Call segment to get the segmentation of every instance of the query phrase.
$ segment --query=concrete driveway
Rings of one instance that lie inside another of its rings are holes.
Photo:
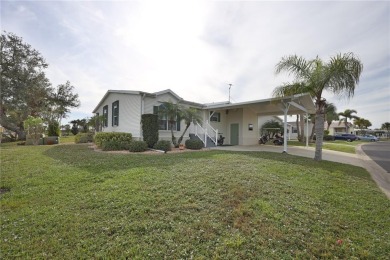
[[[322,150],[322,159],[324,160],[348,164],[365,168],[370,174],[372,178],[390,200],[390,174],[363,152],[360,145],[356,147],[356,154],[352,154],[328,150]],[[281,153],[283,152],[283,146],[265,145],[253,145],[249,146],[221,146],[210,149],[217,150],[240,151],[261,151]],[[310,158],[314,158],[315,149],[311,147],[304,147],[294,146],[287,149],[288,154]]]

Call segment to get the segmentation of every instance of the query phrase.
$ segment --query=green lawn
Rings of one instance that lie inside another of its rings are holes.
[[[64,259],[88,259],[92,258],[123,259],[189,259],[313,259],[317,258],[346,259],[387,259],[390,251],[390,202],[380,191],[363,168],[329,162],[316,162],[312,159],[297,157],[286,154],[258,152],[231,152],[215,151],[149,155],[135,154],[118,154],[95,152],[86,145],[69,144],[49,146],[25,146],[1,145],[1,235],[0,250],[2,259],[29,259],[33,258]]]
[[[342,152],[355,154],[356,153],[355,148],[357,145],[366,143],[368,142],[361,141],[357,141],[349,142],[341,140],[336,140],[334,141],[324,141],[323,144],[323,149],[328,150],[330,150]],[[288,141],[288,145],[295,146],[304,146],[307,144],[302,142],[294,141]],[[315,147],[315,143],[309,143],[310,148],[311,147]]]

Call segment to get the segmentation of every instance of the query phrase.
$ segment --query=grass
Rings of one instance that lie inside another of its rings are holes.
[[[361,141],[357,141],[349,142],[341,140],[336,140],[334,141],[324,141],[323,144],[323,149],[328,150],[330,150],[342,152],[354,154],[356,153],[355,148],[357,145],[366,143],[368,142]],[[297,141],[288,141],[288,145],[295,146],[304,146],[307,144]],[[309,143],[309,147],[315,147],[315,143]]]
[[[387,259],[390,249],[390,202],[379,190],[364,169],[358,167],[329,162],[316,162],[311,159],[282,154],[259,152],[232,152],[214,151],[156,155],[99,153],[92,150],[86,145],[25,146],[3,145],[1,149],[1,187],[4,192],[0,195],[1,215],[1,235],[0,250],[2,259],[22,258],[83,259],[87,258],[174,259],[185,258],[208,259],[313,259],[318,258],[369,259]]]
[[[75,141],[75,136],[73,135],[69,135],[71,136],[61,136],[60,138],[60,142],[61,144],[68,143],[66,144],[70,143],[74,143]]]

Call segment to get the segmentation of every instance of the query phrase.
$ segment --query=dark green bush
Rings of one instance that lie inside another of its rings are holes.
[[[48,136],[60,136],[60,132],[61,132],[60,130],[59,123],[55,121],[51,122],[50,122],[48,126]]]
[[[142,126],[143,140],[147,143],[148,147],[152,148],[158,141],[159,136],[158,115],[152,114],[143,114],[141,120]]]
[[[94,141],[94,137],[93,133],[80,133],[75,136],[75,143],[85,143],[92,142]]]
[[[186,139],[185,145],[187,149],[191,149],[196,150],[202,149],[204,146],[203,142],[201,140],[195,139],[188,139],[187,141]]]
[[[161,140],[159,141],[155,144],[154,149],[161,150],[166,151],[164,152],[171,151],[171,142],[166,140]]]
[[[334,141],[334,136],[332,135],[325,135],[323,138],[324,141]]]
[[[127,142],[109,141],[104,141],[101,146],[101,149],[104,151],[114,151],[129,150],[131,143]]]
[[[99,147],[102,147],[102,143],[104,142],[111,141],[115,141],[119,143],[125,143],[121,145],[132,143],[132,135],[131,133],[113,132],[97,132],[94,139],[95,144]]]
[[[143,152],[147,150],[148,146],[146,142],[144,141],[134,141],[130,143],[129,147],[129,151],[132,152]]]

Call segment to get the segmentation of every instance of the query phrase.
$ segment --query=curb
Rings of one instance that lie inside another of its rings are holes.
[[[370,173],[371,177],[372,178],[387,197],[389,200],[390,198],[390,174],[389,174],[380,166],[368,156],[367,156],[361,148],[362,144],[361,144],[356,147],[356,153],[358,156],[360,160],[362,160],[364,168]]]

